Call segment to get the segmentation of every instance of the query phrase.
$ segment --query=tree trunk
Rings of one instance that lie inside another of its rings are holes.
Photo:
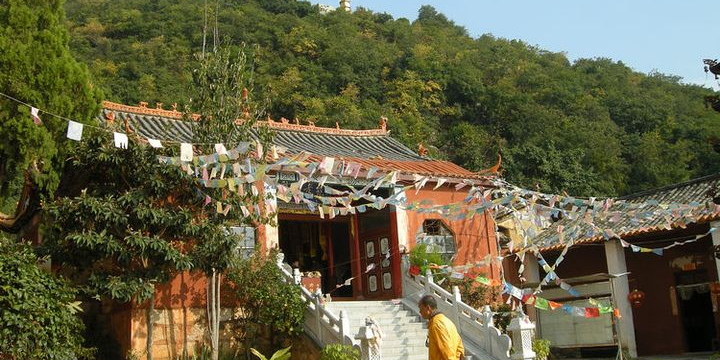
[[[147,356],[147,360],[153,360],[153,331],[154,327],[152,319],[152,314],[154,309],[155,295],[154,289],[150,298],[149,303],[146,310],[147,334],[146,347]]]
[[[220,288],[219,284],[220,276],[213,268],[212,277],[208,279],[208,285],[206,293],[206,304],[211,350],[211,360],[218,360],[219,356],[219,337],[220,295]]]

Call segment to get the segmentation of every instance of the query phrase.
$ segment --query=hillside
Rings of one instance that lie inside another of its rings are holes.
[[[545,51],[516,40],[499,39],[487,34],[476,39],[430,6],[421,8],[415,22],[359,8],[352,13],[340,11],[321,14],[316,5],[296,0],[228,1],[219,5],[218,34],[236,45],[243,44],[255,63],[253,97],[270,100],[267,110],[274,117],[313,119],[320,126],[335,126],[336,121],[342,128],[374,128],[382,114],[388,117],[391,134],[414,150],[421,141],[434,156],[448,159],[470,169],[482,169],[496,163],[498,149],[502,149],[505,178],[524,187],[589,196],[621,195],[720,171],[720,119],[720,114],[704,107],[702,98],[712,90],[681,84],[675,76],[636,73],[622,63],[606,59],[584,59],[571,63],[563,54]],[[184,0],[68,0],[65,5],[73,55],[90,68],[94,83],[104,91],[107,100],[131,104],[141,101],[183,104],[188,98],[194,54],[202,50],[203,2]]]

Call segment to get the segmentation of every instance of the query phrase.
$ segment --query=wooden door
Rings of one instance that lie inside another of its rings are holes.
[[[393,276],[390,256],[391,252],[391,234],[388,228],[367,233],[360,234],[360,255],[363,286],[363,294],[365,298],[376,300],[393,298],[394,291],[393,286]]]

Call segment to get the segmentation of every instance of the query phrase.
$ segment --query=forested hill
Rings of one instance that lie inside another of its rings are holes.
[[[529,188],[589,196],[620,195],[684,180],[720,171],[720,134],[720,114],[704,107],[703,99],[711,90],[679,83],[676,77],[660,74],[642,74],[610,59],[585,59],[570,63],[564,54],[545,51],[516,40],[507,40],[488,35],[475,38],[431,7],[422,7],[415,22],[363,9],[348,13],[339,10],[321,15],[317,6],[294,0],[230,0],[219,4],[218,34],[236,44],[245,43],[255,62],[254,98],[270,98],[269,113],[274,117],[313,119],[320,126],[335,126],[336,121],[344,128],[376,128],[381,115],[388,116],[391,134],[415,150],[421,141],[434,155],[475,170],[495,164],[498,149],[502,149],[504,174],[509,181]],[[102,87],[107,100],[131,104],[141,101],[170,103],[187,101],[194,55],[202,48],[203,0],[67,0],[65,4],[73,54],[90,68],[96,86]],[[208,1],[212,11],[216,2]],[[698,58],[698,73],[703,69]]]

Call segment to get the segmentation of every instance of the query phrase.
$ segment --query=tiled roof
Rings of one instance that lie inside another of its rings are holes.
[[[333,128],[325,128],[283,121],[263,121],[258,123],[271,127],[275,135],[275,145],[286,148],[288,154],[310,153],[312,160],[319,160],[326,156],[357,162],[368,167],[375,167],[385,170],[397,170],[415,174],[441,176],[468,179],[485,179],[487,175],[479,175],[450,162],[430,159],[419,155],[391,137],[383,124],[379,129],[365,130],[356,130]],[[143,106],[130,106],[104,101],[102,110],[98,117],[101,122],[112,121],[122,124],[126,122],[130,130],[141,136],[164,141],[193,143],[193,130],[196,125],[194,121],[184,121],[180,112],[174,110],[154,109]]]
[[[720,196],[720,174],[714,174],[685,182],[641,192],[618,198],[616,204],[609,208],[609,212],[620,211],[620,216],[614,219],[598,220],[594,222],[596,226],[602,229],[610,229],[616,234],[626,240],[635,236],[668,230],[668,218],[656,216],[643,216],[643,214],[651,214],[656,210],[662,209],[657,204],[705,204],[712,201],[713,197]],[[544,251],[562,248],[563,244],[558,236],[558,226],[564,226],[564,243],[573,240],[576,244],[602,241],[604,237],[600,234],[592,233],[592,228],[580,219],[570,220],[564,219],[555,223],[532,240],[534,244]],[[704,223],[720,218],[720,214],[716,207],[713,213],[685,219],[687,222]],[[671,224],[671,229],[683,227],[678,224]],[[659,211],[654,214],[664,212]]]

